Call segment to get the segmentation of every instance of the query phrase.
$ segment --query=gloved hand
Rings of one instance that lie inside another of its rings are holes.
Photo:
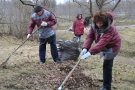
[[[85,54],[87,51],[88,50],[84,48],[81,52],[81,56]]]
[[[82,55],[80,59],[83,60],[89,57],[90,55],[91,57],[91,53],[89,52],[85,53],[87,54]]]
[[[27,37],[27,39],[32,35],[30,34],[28,34]]]
[[[71,33],[74,34],[74,32]]]
[[[42,20],[41,26],[47,26],[47,22],[43,21]]]

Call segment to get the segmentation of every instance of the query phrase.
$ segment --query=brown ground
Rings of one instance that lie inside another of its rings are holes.
[[[28,70],[28,74],[26,71],[19,72],[21,73],[18,75],[16,75],[9,79],[2,79],[6,81],[3,82],[2,80],[0,83],[1,84],[5,86],[0,87],[1,89],[6,88],[6,90],[10,89],[13,90],[15,89],[20,90],[28,89],[29,90],[57,90],[58,88],[64,80],[65,78],[76,64],[78,62],[70,61],[66,61],[63,63],[59,64],[52,62],[47,62],[46,64],[40,65],[38,64],[40,63],[35,63],[35,64],[31,66],[31,62],[25,62],[25,63],[18,66],[6,66],[5,69],[9,70],[9,69],[17,72],[18,69],[22,70],[22,68],[26,68]],[[84,68],[79,65],[78,65],[72,74],[68,79],[63,88],[61,89],[64,90],[97,90],[99,89],[99,85],[96,85],[92,79],[92,78],[89,77],[82,73],[81,72],[83,69]],[[37,68],[40,72],[34,73],[36,70]],[[34,69],[34,72],[31,71],[33,67]],[[13,83],[8,83],[8,82],[12,82]],[[2,67],[1,71],[3,69]],[[29,69],[31,68],[31,70],[30,70]],[[40,71],[44,71],[42,72]],[[51,89],[52,88],[54,89]]]

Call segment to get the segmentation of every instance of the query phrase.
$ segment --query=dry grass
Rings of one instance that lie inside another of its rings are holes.
[[[120,29],[119,28],[119,32],[120,34],[122,39],[122,43],[121,48],[120,55],[128,57],[135,57],[135,49],[134,51],[135,45],[135,27],[130,27],[132,28],[128,27],[130,28]]]
[[[112,90],[134,90],[135,78],[135,73],[134,68],[135,70],[135,61],[133,62],[134,64],[134,66],[128,63],[126,63],[123,59],[122,61],[123,57],[125,59],[123,56],[122,58],[118,56],[115,60],[114,63],[113,71],[113,75]],[[86,60],[81,62],[81,65],[85,67],[83,68],[85,68],[83,72],[90,77],[91,77],[96,81],[94,82],[100,85],[102,85],[102,84],[100,81],[99,83],[97,79],[102,78],[102,69],[103,61],[98,58],[100,57],[96,56],[93,56],[95,57],[92,57]],[[128,59],[130,63],[131,60]]]
[[[57,67],[56,69],[43,69],[38,65],[39,61],[38,52],[38,42],[27,41],[21,48],[20,48],[14,53],[7,63],[7,69],[0,68],[0,89],[3,90],[15,90],[13,89],[22,90],[29,90],[28,87],[29,86],[37,85],[35,84],[37,83],[35,79],[40,79],[40,85],[45,87],[45,83],[43,83],[39,76],[45,73],[49,75],[53,75],[51,74],[56,71]],[[125,29],[126,30],[121,30],[119,31],[121,35],[122,39],[122,51],[124,51],[124,54],[121,54],[122,52],[117,56],[114,62],[113,73],[113,79],[112,86],[112,90],[134,90],[135,80],[135,58],[133,57],[127,57],[127,55],[126,51],[135,52],[134,49],[135,37],[135,31],[134,29],[130,29],[130,31]],[[97,84],[101,86],[103,84],[102,83],[97,81],[98,78],[102,78],[102,60],[100,60],[98,55],[95,55],[83,61],[81,61],[80,65],[84,68],[83,73],[87,76],[91,77],[94,81]],[[1,48],[0,57],[0,61],[1,63],[6,60],[9,55],[22,43],[22,41],[12,37],[0,37],[0,50]],[[74,36],[70,31],[61,30],[56,32],[57,34],[57,38],[65,40],[70,39]],[[52,58],[51,60],[49,45],[47,45],[47,63],[53,62]],[[82,42],[84,40],[86,35],[88,31],[85,31],[85,33],[82,38]],[[33,88],[36,90],[42,90],[38,85],[37,88]],[[45,90],[52,90],[53,86],[49,86],[49,88]],[[129,43],[130,41],[130,49],[127,43],[128,42]],[[25,79],[26,80],[21,80],[24,79],[19,77],[24,77]],[[35,76],[36,74],[36,78],[34,78],[34,74]],[[28,77],[26,77],[30,75],[32,76]],[[6,38],[7,40],[3,39]],[[32,78],[29,77],[33,76]],[[21,86],[23,85],[24,87]]]

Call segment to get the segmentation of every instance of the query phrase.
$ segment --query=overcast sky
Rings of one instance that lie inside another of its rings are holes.
[[[65,0],[56,0],[56,3],[58,4],[62,3],[60,4],[63,4]]]

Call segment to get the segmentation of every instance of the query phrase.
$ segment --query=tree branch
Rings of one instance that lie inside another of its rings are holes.
[[[22,0],[20,0],[21,3],[25,5],[32,6],[34,9],[34,6],[37,6],[33,4],[28,4],[26,3]],[[39,0],[35,1],[37,2]],[[30,2],[30,1],[29,0],[29,2]]]
[[[118,0],[118,1],[112,10],[113,12],[115,9],[121,1],[122,0]]]

